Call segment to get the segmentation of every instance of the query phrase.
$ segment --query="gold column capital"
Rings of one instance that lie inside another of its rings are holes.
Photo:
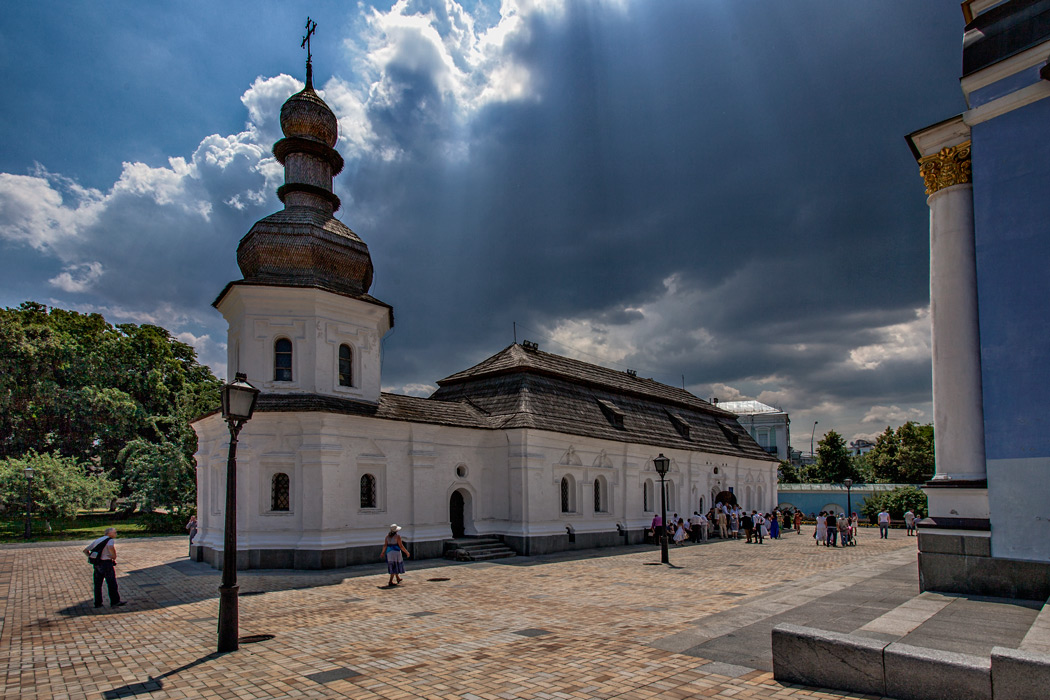
[[[918,162],[920,167],[920,174],[923,178],[926,186],[926,194],[931,195],[944,188],[959,184],[972,183],[971,162],[971,140],[967,140],[954,146],[942,148],[939,152],[920,158]]]

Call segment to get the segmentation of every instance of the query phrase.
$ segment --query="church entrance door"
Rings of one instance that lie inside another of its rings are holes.
[[[465,506],[463,495],[461,491],[457,490],[451,494],[449,507],[451,527],[453,538],[460,538],[464,536],[465,532],[464,512]]]

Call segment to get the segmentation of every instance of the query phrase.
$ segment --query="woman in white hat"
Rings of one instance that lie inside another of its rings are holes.
[[[402,528],[396,524],[392,524],[389,531],[384,540],[383,558],[387,561],[389,579],[387,585],[391,587],[403,582],[400,574],[405,573],[403,557],[410,557],[409,551],[404,547],[399,532]]]

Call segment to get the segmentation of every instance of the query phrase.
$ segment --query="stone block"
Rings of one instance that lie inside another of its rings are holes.
[[[888,642],[789,624],[779,624],[772,630],[772,645],[774,678],[781,682],[843,690],[882,696],[887,695],[883,666],[883,650]]]
[[[885,647],[884,654],[886,688],[884,694],[902,700],[990,700],[992,696],[990,660],[983,657],[937,650],[894,642]]]
[[[926,553],[935,553],[956,555],[960,555],[964,554],[963,537],[958,535],[938,534],[928,533],[930,532],[919,531],[918,536],[918,546],[920,551]]]
[[[1034,698],[1045,697],[1050,691],[1050,655],[1001,647],[993,647],[991,654],[991,672],[993,696],[996,700],[1030,700]]]

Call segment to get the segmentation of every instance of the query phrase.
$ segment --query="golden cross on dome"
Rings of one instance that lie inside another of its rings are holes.
[[[308,17],[305,27],[307,33],[302,38],[301,48],[306,48],[308,54],[306,67],[307,69],[307,78],[306,83],[307,87],[312,88],[312,56],[310,42],[312,36],[315,32],[317,24]]]

